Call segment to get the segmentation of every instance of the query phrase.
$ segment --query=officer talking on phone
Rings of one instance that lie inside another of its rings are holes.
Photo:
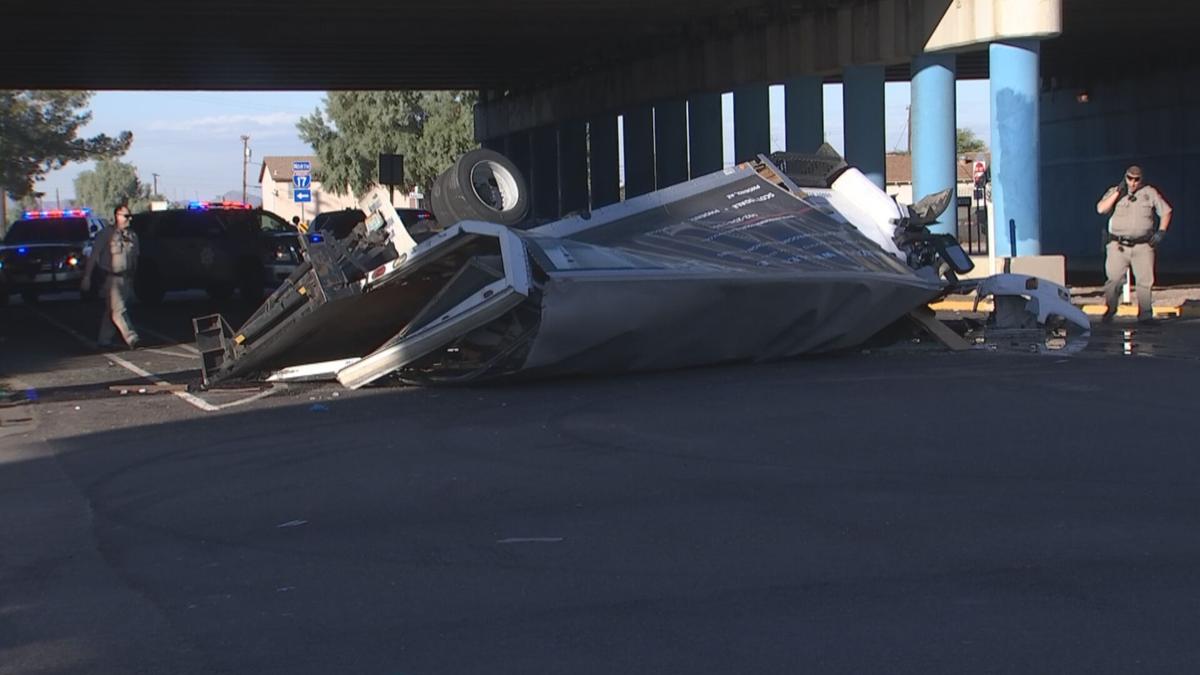
[[[1167,235],[1173,209],[1155,188],[1145,183],[1141,166],[1133,165],[1126,170],[1123,181],[1109,189],[1095,206],[1099,214],[1110,214],[1105,243],[1106,261],[1106,283],[1104,289],[1106,309],[1102,322],[1111,322],[1118,306],[1118,298],[1128,269],[1132,268],[1138,303],[1138,323],[1153,324],[1152,289],[1154,282],[1155,250]]]

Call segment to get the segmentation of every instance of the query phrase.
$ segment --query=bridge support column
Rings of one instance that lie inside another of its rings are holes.
[[[956,57],[952,54],[921,54],[913,62],[911,115],[913,178],[913,200],[947,189],[957,190],[956,150],[956,125],[955,102]],[[930,229],[935,232],[957,235],[957,208],[955,199],[952,205]]]
[[[553,219],[558,217],[559,211],[558,141],[557,127],[548,126],[534,129],[532,133],[532,174],[529,180],[533,199],[532,204],[533,217],[537,219]]]
[[[655,107],[655,126],[654,135],[655,143],[656,187],[660,189],[688,180],[688,152],[687,103],[681,100],[660,104]]]
[[[589,169],[591,184],[591,208],[597,209],[620,201],[619,174],[619,151],[617,117],[613,115],[604,115],[590,119],[589,125]]]
[[[485,139],[479,142],[481,147],[487,149],[497,152],[503,155],[507,155],[506,148],[506,138],[499,138]]]
[[[558,126],[560,216],[567,213],[587,210],[589,206],[587,175],[587,125],[582,121],[568,121]]]
[[[718,171],[723,168],[723,139],[721,95],[716,93],[708,93],[692,96],[688,101],[689,167],[691,177],[694,178]]]
[[[532,155],[531,148],[531,132],[521,131],[510,134],[504,138],[504,147],[503,154],[509,158],[523,175],[532,190],[533,182],[531,159]]]
[[[768,84],[739,87],[733,94],[734,120],[734,157],[737,162],[753,159],[759,153],[770,153],[770,121]]]
[[[844,73],[844,123],[846,160],[882,189],[884,185],[885,155],[884,67],[872,65],[848,67]]]
[[[814,153],[824,142],[824,128],[823,81],[819,76],[807,76],[790,79],[786,82],[784,87],[786,148],[789,152]]]
[[[625,173],[625,200],[648,193],[655,189],[655,174],[653,128],[653,109],[649,106],[640,106],[632,110],[626,111],[623,116],[624,163]]]
[[[991,182],[994,207],[992,225],[995,229],[996,255],[1041,255],[1039,145],[1039,68],[1040,44],[1032,39],[990,44],[991,128]]]

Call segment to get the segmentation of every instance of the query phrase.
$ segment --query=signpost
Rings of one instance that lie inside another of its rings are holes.
[[[292,193],[293,201],[300,205],[300,219],[302,223],[306,221],[304,210],[304,204],[312,201],[311,182],[311,162],[307,160],[298,160],[292,162]]]
[[[981,159],[976,159],[973,163],[972,172],[974,187],[973,191],[977,222],[983,222],[982,214],[987,213],[987,243],[989,263],[989,273],[995,276],[997,269],[997,263],[995,249],[995,224],[991,222],[991,211],[987,209],[986,194],[986,186],[988,175],[987,163]]]
[[[379,183],[389,187],[389,198],[394,199],[394,187],[404,183],[404,155],[380,153],[379,158],[378,167]]]

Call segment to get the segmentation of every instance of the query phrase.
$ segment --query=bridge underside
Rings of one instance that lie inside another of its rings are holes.
[[[954,0],[666,0],[635,4],[624,0],[457,0],[434,3],[381,3],[374,0],[346,0],[328,8],[298,9],[294,0],[212,0],[202,3],[165,3],[160,0],[113,0],[101,3],[20,3],[4,10],[5,39],[0,42],[0,88],[284,90],[391,89],[473,89],[503,93],[528,92],[569,82],[587,74],[610,73],[615,77],[663,58],[683,61],[682,70],[697,73],[685,83],[700,91],[727,90],[743,83],[812,74],[837,78],[846,62],[882,63],[890,79],[907,80],[909,58],[919,52],[933,22]],[[1196,13],[1191,4],[1169,0],[1146,0],[1134,6],[1118,0],[1063,0],[1063,35],[1045,45],[1042,71],[1051,77],[1078,78],[1097,67],[1146,68],[1146,54],[1158,60],[1189,53]],[[987,58],[979,52],[959,59],[960,78],[987,77]],[[660,84],[648,73],[647,93]]]

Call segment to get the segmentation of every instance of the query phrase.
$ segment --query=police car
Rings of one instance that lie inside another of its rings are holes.
[[[131,227],[138,236],[140,251],[134,283],[134,293],[140,302],[151,304],[161,301],[165,292],[194,289],[204,290],[215,299],[226,299],[236,291],[247,301],[259,302],[267,289],[273,289],[286,279],[301,261],[302,251],[298,230],[276,214],[238,202],[193,201],[183,208],[138,213],[133,216]]]
[[[26,303],[33,303],[43,294],[65,291],[79,291],[83,272],[96,234],[105,227],[105,221],[93,215],[89,209],[27,211],[11,224],[0,248],[0,304],[6,304],[11,294],[19,293]],[[85,296],[95,296],[97,285],[93,283],[92,288]]]

